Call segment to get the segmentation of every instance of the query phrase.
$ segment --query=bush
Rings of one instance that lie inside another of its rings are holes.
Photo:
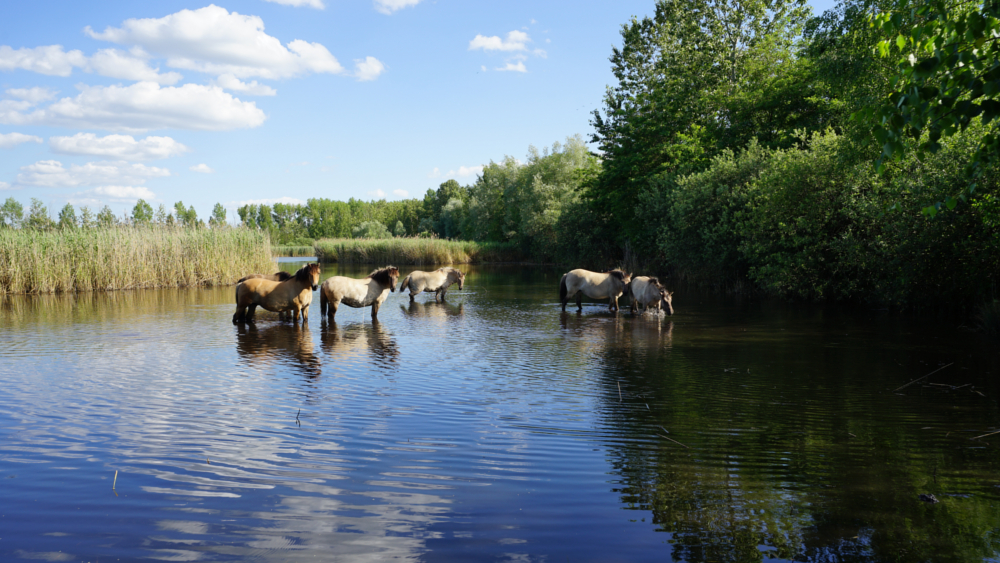
[[[387,239],[394,238],[385,225],[377,221],[365,221],[352,229],[352,237],[356,239]]]

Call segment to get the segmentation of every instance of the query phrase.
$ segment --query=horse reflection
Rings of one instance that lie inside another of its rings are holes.
[[[315,378],[322,374],[320,357],[315,352],[311,334],[307,327],[297,324],[276,324],[260,328],[253,325],[238,325],[237,340],[237,352],[250,365],[270,365],[276,361],[288,365],[294,370],[309,378]]]
[[[342,327],[335,322],[329,322],[323,321],[321,325],[321,346],[324,352],[332,356],[338,361],[352,357],[369,355],[377,363],[395,363],[400,355],[398,345],[390,332],[378,320],[373,320],[371,324],[366,323],[352,324]]]
[[[591,317],[565,312],[560,314],[560,327],[581,337],[578,341],[585,347],[598,346],[607,344],[617,347],[671,347],[674,323],[663,321],[662,317],[654,313],[628,318],[613,316],[597,316]]]
[[[445,302],[434,302],[420,303],[415,301],[411,301],[408,305],[399,304],[404,315],[416,318],[432,318],[443,319],[449,317],[460,317],[464,315],[464,303],[455,305]]]

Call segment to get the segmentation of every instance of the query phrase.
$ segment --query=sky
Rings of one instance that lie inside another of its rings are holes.
[[[452,177],[463,185],[473,183],[484,164],[511,156],[524,159],[529,146],[546,147],[578,133],[589,140],[591,114],[614,79],[607,60],[625,22],[654,12],[654,0],[574,0],[483,2],[464,0],[217,0],[218,4],[185,0],[114,1],[8,3],[0,20],[0,201],[12,196],[26,206],[32,197],[44,202],[53,216],[67,203],[96,210],[107,204],[118,216],[128,214],[139,198],[170,209],[180,200],[206,220],[215,204],[222,203],[233,222],[238,207],[248,203],[305,203],[309,198],[391,200],[418,197]],[[814,12],[831,8],[833,0],[814,0]]]

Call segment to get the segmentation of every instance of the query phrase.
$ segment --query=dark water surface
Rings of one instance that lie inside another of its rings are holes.
[[[555,269],[472,267],[464,291],[453,291],[445,305],[392,293],[374,325],[367,310],[342,308],[335,325],[320,319],[317,294],[310,321],[303,329],[259,310],[257,326],[233,327],[233,287],[30,297],[0,297],[0,561],[379,561],[390,560],[461,561],[1000,561],[1000,435],[970,439],[1000,429],[997,345],[950,323],[874,311],[794,306],[677,290],[674,317],[611,315],[605,305],[586,305],[583,314],[559,312]],[[949,363],[954,364],[896,393],[892,390]],[[920,493],[936,495],[939,504],[921,502]]]

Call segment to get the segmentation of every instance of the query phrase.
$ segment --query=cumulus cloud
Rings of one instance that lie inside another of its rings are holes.
[[[522,61],[518,61],[517,63],[513,63],[509,62],[503,67],[498,67],[494,70],[501,71],[512,71],[526,73],[527,71],[526,67]]]
[[[375,9],[379,12],[384,14],[389,15],[401,9],[417,5],[422,0],[374,0]]]
[[[30,142],[39,143],[43,141],[40,137],[13,132],[14,133],[0,134],[0,149],[11,148],[20,144]]]
[[[435,167],[428,175],[427,177],[430,178],[437,178],[441,176],[441,173],[439,168]]]
[[[229,203],[239,207],[246,205],[273,205],[277,203],[292,205],[302,205],[306,203],[305,201],[295,198],[285,196],[280,198],[273,198],[253,199],[236,202],[231,202]]]
[[[478,175],[482,174],[484,167],[481,165],[468,167],[466,166],[460,166],[457,171],[450,171],[449,175],[460,177],[465,177]]]
[[[301,7],[306,6],[321,10],[326,8],[321,0],[264,0],[266,1],[288,6]]]
[[[89,191],[94,194],[120,200],[153,199],[156,197],[154,193],[145,187],[119,186],[102,186]]]
[[[164,85],[173,85],[182,79],[182,75],[176,72],[171,72],[160,74],[159,69],[150,67],[146,58],[116,49],[104,49],[99,51],[89,59],[87,69],[97,73],[103,76],[133,81],[149,81]]]
[[[216,172],[210,167],[206,164],[200,163],[189,168],[191,171],[208,174]]]
[[[0,123],[15,125],[42,125],[119,130],[134,132],[162,128],[170,128],[217,131],[260,126],[267,117],[253,102],[244,102],[223,91],[221,87],[191,84],[175,87],[164,87],[152,82],[140,82],[127,86],[83,86],[80,94],[74,98],[64,98],[44,108],[28,113],[22,108],[5,108],[0,101]]]
[[[66,52],[61,45],[51,45],[32,48],[26,48],[14,49],[9,46],[0,46],[0,70],[15,70],[20,69],[47,75],[60,76],[70,76],[74,67],[85,67],[87,63],[87,58],[81,51],[77,50]]]
[[[15,88],[7,89],[6,92],[9,96],[23,100],[30,103],[31,105],[35,105],[41,102],[47,101],[55,98],[55,92],[43,87],[35,87],[31,88]]]
[[[375,80],[385,69],[384,64],[374,57],[369,56],[361,60],[355,60],[356,68],[355,75],[359,81],[368,81]]]
[[[5,182],[0,181],[0,191],[6,190],[10,189],[10,184]]]
[[[170,176],[170,171],[164,168],[151,167],[140,164],[130,164],[126,162],[117,162],[105,161],[88,163],[84,165],[72,165],[68,168],[64,167],[61,162],[53,160],[44,160],[21,168],[17,178],[17,184],[44,187],[71,187],[106,184],[141,184],[150,178]]]
[[[522,51],[527,50],[526,44],[531,41],[527,33],[521,31],[515,30],[508,33],[506,39],[503,39],[498,36],[491,36],[489,37],[477,34],[474,39],[470,41],[468,50],[481,49],[485,51]]]
[[[225,74],[218,77],[214,83],[225,89],[238,92],[249,95],[260,96],[276,96],[276,90],[266,85],[260,84],[255,80],[248,83],[240,80],[231,74]]]
[[[296,39],[284,45],[276,38],[266,34],[261,17],[238,14],[214,5],[195,10],[186,9],[160,18],[128,19],[118,28],[109,27],[99,34],[88,27],[84,31],[93,38],[120,44],[138,46],[149,52],[167,57],[167,66],[219,75],[230,74],[239,77],[285,78],[310,73],[341,73],[343,69],[337,60],[323,45]]]
[[[162,159],[182,154],[189,151],[188,147],[169,137],[161,136],[150,136],[138,141],[129,135],[109,135],[101,137],[91,133],[78,133],[73,136],[50,137],[49,142],[51,150],[59,154],[97,156],[122,160],[135,161]]]
[[[370,197],[371,196],[381,199],[385,198],[386,194],[383,190],[379,189],[375,190],[367,193]]]
[[[406,190],[401,189],[400,189],[393,190],[392,194],[398,197],[405,198],[409,196],[409,192]]]

